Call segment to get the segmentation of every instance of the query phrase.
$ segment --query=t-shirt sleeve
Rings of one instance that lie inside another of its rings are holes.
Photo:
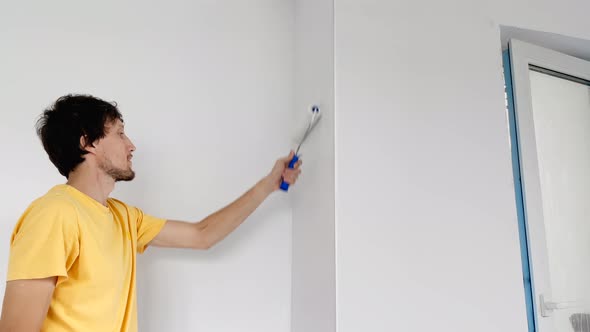
[[[142,253],[146,250],[149,244],[158,234],[166,223],[166,219],[158,218],[145,213],[141,209],[133,208],[135,210],[137,231],[137,252]]]
[[[32,279],[44,278],[58,276],[57,284],[66,280],[71,267],[75,262],[79,254],[79,232],[75,208],[64,202],[46,200],[33,203],[23,214],[15,227],[11,238],[7,280]]]

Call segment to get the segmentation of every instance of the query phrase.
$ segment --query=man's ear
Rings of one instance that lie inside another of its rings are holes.
[[[94,145],[94,143],[88,143],[87,140],[87,136],[84,135],[80,137],[80,147],[81,149],[94,154],[96,150],[96,148]]]

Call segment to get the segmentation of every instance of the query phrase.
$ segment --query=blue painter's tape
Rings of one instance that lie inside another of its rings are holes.
[[[530,262],[524,204],[524,196],[522,188],[519,151],[517,126],[513,92],[511,69],[510,56],[509,51],[503,51],[503,58],[504,75],[506,87],[506,93],[510,131],[510,136],[512,152],[512,156],[513,172],[515,188],[515,197],[516,201],[521,253],[521,258],[523,274],[523,280],[525,292],[526,306],[528,325],[528,332],[536,332],[536,324],[534,312],[534,306],[532,270]]]

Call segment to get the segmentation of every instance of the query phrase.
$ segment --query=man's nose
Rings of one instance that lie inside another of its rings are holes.
[[[131,152],[134,152],[136,150],[136,146],[130,141],[132,140],[129,140],[130,148]]]

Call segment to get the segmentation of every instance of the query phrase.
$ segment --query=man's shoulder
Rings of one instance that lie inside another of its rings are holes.
[[[52,187],[48,192],[41,196],[37,198],[30,204],[30,208],[35,207],[35,208],[52,209],[57,209],[69,211],[74,211],[76,206],[75,199],[65,191],[60,185]]]
[[[77,209],[74,203],[67,195],[61,194],[53,189],[45,194],[33,200],[22,214],[16,226],[15,231],[17,231],[28,225],[32,227],[40,228],[47,227],[55,227],[58,223],[69,229],[76,229],[78,220],[77,213]]]
[[[78,208],[74,199],[58,185],[52,188],[44,194],[33,200],[26,209],[21,216],[21,221],[32,219],[65,220],[69,223],[77,223]]]

